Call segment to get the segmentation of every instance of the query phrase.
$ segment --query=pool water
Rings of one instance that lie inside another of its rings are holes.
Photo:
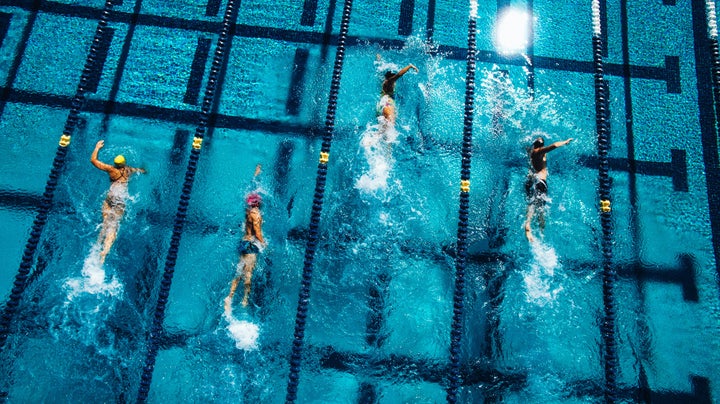
[[[298,397],[299,402],[430,403],[446,401],[454,286],[466,69],[468,5],[444,0],[353,2],[309,304]],[[500,1],[478,3],[477,58],[465,306],[461,350],[460,402],[602,402],[604,381],[600,326],[603,316],[602,271],[590,1]],[[226,1],[212,0],[119,0],[113,8],[96,86],[86,97],[28,283],[2,352],[2,391],[10,402],[136,402],[155,308],[188,158]],[[332,0],[278,1],[241,1],[213,116],[202,150],[182,237],[149,394],[150,402],[284,402],[293,334],[320,148],[343,3]],[[720,396],[720,314],[718,298],[717,215],[717,128],[713,112],[704,1],[648,3],[608,1],[602,9],[607,49],[604,59],[609,95],[613,216],[613,265],[617,270],[618,396],[622,402],[715,402]],[[104,2],[94,0],[0,1],[0,129],[6,136],[0,161],[0,292],[8,299]],[[99,139],[106,140],[99,159],[108,162],[118,153],[148,172],[130,180],[128,205],[115,244],[103,265],[98,259],[101,206],[109,186],[105,175],[88,162]],[[247,193],[260,191],[267,247],[259,257],[248,309],[236,297],[231,317],[222,310],[236,267]],[[538,243],[525,239],[527,149],[537,135],[549,142],[575,139],[549,155],[549,199],[544,233],[533,224]],[[492,34],[498,17],[508,6],[531,11],[534,32],[525,55],[502,55]],[[384,72],[412,63],[419,68],[397,81],[397,125],[387,130],[375,114]]]

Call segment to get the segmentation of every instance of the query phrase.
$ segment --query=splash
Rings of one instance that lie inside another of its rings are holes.
[[[383,74],[388,71],[396,72],[401,69],[397,64],[389,62],[384,61],[378,54],[374,63],[376,72]]]
[[[524,279],[527,301],[543,306],[554,303],[558,295],[563,289],[562,285],[554,286],[560,282],[555,282],[555,269],[559,268],[559,261],[555,249],[551,246],[543,244],[541,241],[531,243],[532,260],[530,264],[530,270],[524,273]]]
[[[380,190],[386,190],[388,186],[388,181],[394,162],[391,151],[392,145],[396,143],[398,134],[394,127],[386,122],[383,117],[378,117],[378,125],[373,125],[369,124],[366,128],[362,135],[360,145],[368,165],[368,169],[355,183],[356,188],[367,193],[374,193]]]
[[[84,261],[82,271],[82,277],[69,279],[65,282],[65,286],[67,293],[67,299],[70,301],[83,294],[88,294],[114,296],[120,295],[123,289],[123,285],[113,276],[109,281],[106,281],[106,273],[101,262],[99,253],[101,248],[100,244],[94,244],[89,254]]]
[[[248,351],[255,350],[258,348],[257,342],[259,335],[259,326],[251,322],[243,320],[240,320],[234,317],[231,312],[226,311],[224,315],[225,318],[228,322],[227,330],[232,339],[235,341],[236,348]]]
[[[58,340],[75,341],[89,347],[93,347],[101,354],[113,359],[117,354],[116,339],[113,331],[107,325],[109,320],[114,318],[117,305],[122,301],[123,286],[114,276],[108,280],[99,256],[100,244],[94,244],[83,263],[82,276],[66,279],[63,288],[66,295],[63,303],[54,306],[49,315],[49,332]]]

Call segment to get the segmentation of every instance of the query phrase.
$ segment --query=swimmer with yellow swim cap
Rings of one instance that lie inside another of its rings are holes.
[[[116,156],[113,161],[115,165],[109,165],[98,160],[98,155],[99,151],[104,145],[104,140],[98,141],[92,154],[90,160],[93,165],[99,169],[108,173],[111,184],[102,208],[103,222],[98,241],[103,247],[100,253],[100,261],[103,263],[113,244],[116,238],[120,219],[122,218],[125,208],[125,202],[128,196],[127,186],[130,176],[134,173],[145,173],[146,169],[130,167],[126,165],[126,158],[122,155]]]

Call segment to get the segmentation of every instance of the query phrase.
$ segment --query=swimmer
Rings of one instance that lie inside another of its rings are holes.
[[[394,125],[396,118],[396,112],[394,96],[396,81],[411,69],[413,69],[417,72],[419,72],[418,68],[412,64],[409,64],[397,72],[389,71],[385,72],[384,80],[382,84],[381,98],[377,107],[378,111],[378,115],[382,115],[389,124]],[[378,54],[378,59],[381,59]]]
[[[251,192],[246,198],[246,207],[244,229],[244,235],[239,245],[238,250],[240,256],[235,277],[231,282],[230,293],[224,300],[224,308],[226,314],[230,314],[231,310],[232,299],[240,281],[244,277],[244,296],[242,302],[243,308],[248,305],[252,277],[253,271],[257,262],[257,255],[266,245],[262,231],[263,218],[260,209],[262,198],[257,192]],[[255,177],[260,174],[262,166],[258,165],[255,170]]]
[[[98,160],[98,155],[99,151],[104,145],[104,140],[98,141],[92,154],[90,160],[93,165],[99,169],[108,173],[111,184],[106,198],[103,203],[102,210],[103,222],[98,241],[103,247],[99,255],[101,264],[104,263],[105,259],[111,248],[117,236],[118,227],[125,210],[125,202],[128,196],[128,182],[132,174],[137,172],[142,173],[146,173],[145,169],[127,166],[124,156],[120,155],[116,156],[114,160],[114,165],[109,165]]]
[[[534,141],[529,154],[531,165],[525,185],[526,194],[528,202],[526,220],[524,226],[525,234],[529,242],[534,242],[534,238],[531,231],[531,222],[536,213],[541,231],[543,231],[545,226],[544,213],[545,203],[547,199],[547,178],[548,174],[546,154],[551,151],[568,144],[572,138],[556,142],[546,147],[544,145],[544,138],[538,137]]]

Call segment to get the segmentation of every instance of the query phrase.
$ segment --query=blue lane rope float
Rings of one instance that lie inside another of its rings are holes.
[[[447,402],[453,404],[458,401],[458,390],[461,384],[460,366],[461,346],[464,318],[465,273],[467,260],[467,242],[469,207],[470,178],[471,166],[473,125],[475,86],[477,0],[471,0],[468,27],[468,43],[463,137],[461,156],[461,176],[459,204],[455,270],[455,287],[453,301],[453,315],[451,327],[450,352],[450,364],[449,381],[447,391]]]
[[[187,214],[188,207],[204,137],[215,98],[219,74],[228,50],[228,40],[232,32],[237,14],[236,9],[236,0],[228,0],[222,23],[222,29],[218,38],[202,104],[199,121],[193,141],[180,198],[175,216],[171,241],[166,258],[164,271],[159,290],[153,321],[147,342],[147,350],[145,363],[140,381],[137,402],[143,402],[147,401],[156,359],[159,347],[159,341],[163,333],[163,324],[182,234]]]
[[[337,101],[341,79],[345,50],[345,44],[347,36],[352,8],[352,0],[345,0],[341,21],[330,91],[323,138],[317,172],[315,189],[304,262],[301,285],[299,294],[291,356],[286,398],[286,403],[295,403],[297,395],[306,321],[313,271],[314,258],[319,236],[318,229],[323,203],[327,173],[327,167],[334,130]]]
[[[602,235],[601,246],[603,257],[603,294],[604,316],[601,328],[605,382],[604,397],[606,402],[617,402],[618,398],[617,384],[618,370],[618,358],[615,331],[616,308],[614,290],[617,274],[613,264],[613,254],[612,250],[613,238],[612,212],[610,195],[611,183],[608,157],[609,149],[609,132],[606,107],[607,101],[606,86],[603,74],[603,56],[602,29],[600,15],[600,0],[592,0],[593,36],[592,40],[593,48],[594,81],[595,91],[596,126],[599,163],[599,184],[600,216],[602,228]]]
[[[19,269],[14,281],[13,288],[0,318],[0,349],[5,346],[10,330],[10,325],[17,311],[27,285],[28,277],[33,266],[34,260],[43,230],[47,222],[49,213],[52,206],[54,195],[60,176],[64,168],[72,135],[77,125],[80,110],[83,105],[88,83],[97,68],[96,62],[98,55],[99,47],[102,43],[113,5],[113,0],[107,0],[98,23],[80,79],[59,143],[38,211],[32,225],[29,238],[24,251]]]

